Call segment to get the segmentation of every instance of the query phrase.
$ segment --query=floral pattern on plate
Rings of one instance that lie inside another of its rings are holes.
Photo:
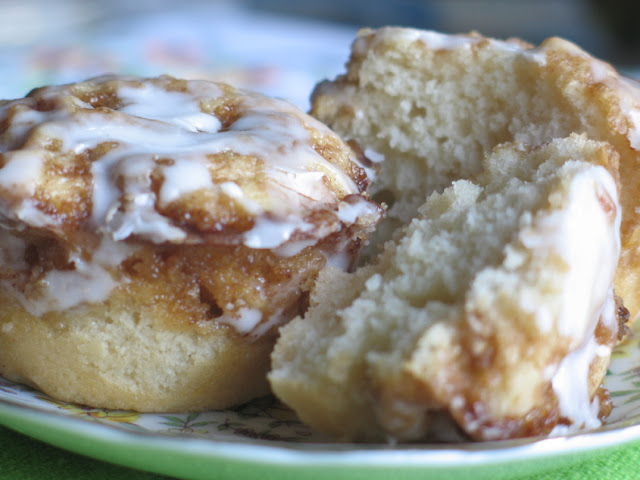
[[[0,400],[67,415],[101,423],[128,430],[149,432],[165,435],[180,435],[226,439],[233,437],[270,441],[302,442],[325,441],[327,439],[315,432],[298,420],[291,410],[272,396],[263,397],[243,405],[229,409],[208,412],[168,413],[154,414],[94,408],[56,400],[32,388],[0,377]]]
[[[36,409],[55,412],[109,425],[115,428],[171,436],[183,436],[221,440],[238,439],[265,442],[323,443],[327,441],[326,437],[302,423],[290,409],[272,396],[263,397],[235,408],[207,412],[167,413],[153,414],[99,409],[58,401],[30,387],[4,379],[0,376],[0,401],[28,406]],[[626,341],[615,349],[610,367],[605,378],[605,386],[609,389],[614,405],[613,412],[601,429],[614,429],[640,423],[640,321]]]

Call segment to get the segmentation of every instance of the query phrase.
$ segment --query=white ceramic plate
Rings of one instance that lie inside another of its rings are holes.
[[[365,478],[372,480],[386,478],[391,470],[396,478],[496,479],[538,473],[580,461],[589,456],[604,454],[615,448],[640,438],[640,334],[634,333],[624,344],[616,349],[605,383],[611,393],[615,407],[606,424],[595,430],[558,438],[441,445],[369,445],[335,444],[300,422],[291,411],[272,397],[263,398],[235,409],[202,413],[170,414],[145,414],[89,408],[57,401],[30,388],[0,378],[0,423],[54,445],[99,459],[152,472],[192,479],[210,478],[213,471],[218,479],[256,478],[311,479]]]

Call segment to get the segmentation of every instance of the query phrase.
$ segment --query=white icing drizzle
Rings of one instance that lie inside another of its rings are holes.
[[[260,324],[263,315],[260,310],[246,307],[241,307],[233,314],[226,314],[216,318],[216,321],[220,323],[227,324],[235,328],[237,332],[243,335],[251,333]]]
[[[449,35],[429,30],[409,29],[402,29],[398,28],[393,30],[394,39],[399,37],[408,42],[420,41],[428,47],[435,50],[440,50],[462,48],[467,48],[474,44],[479,42],[478,38],[461,35]],[[392,31],[389,29],[383,29],[385,35]]]
[[[631,147],[636,150],[640,151],[640,109],[636,108],[630,108],[628,111],[628,116],[632,124],[632,126],[628,133]]]
[[[366,157],[373,163],[379,163],[383,162],[385,159],[385,155],[374,150],[369,148],[365,148],[363,152],[365,156]]]
[[[294,232],[306,232],[311,231],[314,227],[313,225],[305,222],[299,218],[291,215],[287,220],[283,221],[282,219],[274,220],[264,217],[258,217],[252,229],[243,234],[243,244],[251,248],[262,249],[268,249],[277,247],[285,243],[290,239]]]
[[[348,196],[338,204],[338,210],[337,214],[340,221],[347,225],[351,225],[357,222],[359,219],[378,215],[379,213],[378,208],[370,202],[359,196]]]
[[[315,239],[311,238],[295,241],[289,241],[277,247],[273,250],[278,256],[286,258],[294,256],[301,252],[304,249],[317,243]]]
[[[241,202],[243,207],[248,212],[254,215],[258,215],[262,210],[261,206],[257,202],[253,201],[245,196],[243,190],[234,182],[228,181],[220,184],[219,187],[221,191],[229,197],[236,201]]]
[[[0,170],[0,188],[10,192],[13,198],[9,200],[5,198],[0,198],[0,215],[12,220],[27,222],[36,227],[45,227],[55,222],[37,207],[33,198],[41,175],[42,163],[40,159],[31,155],[27,152],[14,152],[10,155],[5,153],[6,164]]]
[[[363,35],[359,36],[353,44],[352,49],[353,53],[360,56],[366,55],[368,51],[374,51],[376,45],[383,42],[392,41],[398,41],[408,43],[420,42],[428,48],[434,50],[468,49],[473,45],[486,41],[494,48],[506,51],[518,53],[530,58],[541,65],[546,64],[546,55],[542,49],[536,48],[526,48],[523,43],[512,41],[505,41],[477,36],[460,34],[454,35],[428,30],[398,27],[383,27],[374,32],[374,37],[372,42],[365,37],[369,32],[365,30]]]
[[[571,428],[559,427],[553,434],[559,434],[585,427],[590,428],[599,426],[597,397],[592,402],[588,388],[590,367],[596,356],[610,355],[610,346],[597,344],[594,333],[599,320],[612,332],[613,339],[617,331],[614,296],[612,287],[620,250],[619,232],[621,212],[615,182],[605,169],[598,166],[581,172],[572,181],[569,192],[569,208],[557,211],[539,220],[535,229],[524,232],[520,238],[524,245],[533,248],[551,249],[567,262],[568,272],[564,280],[563,294],[555,323],[550,321],[550,314],[541,307],[538,318],[538,327],[543,331],[548,331],[553,324],[559,334],[570,339],[569,351],[556,368],[550,366],[544,371],[548,379],[551,375],[552,388],[558,400],[561,415],[571,421]],[[612,206],[616,212],[609,211]]]
[[[523,230],[520,236],[521,243],[529,248],[543,249],[553,251],[567,262],[568,270],[565,281],[564,295],[561,301],[561,312],[555,325],[560,335],[574,337],[574,345],[580,343],[599,316],[599,310],[604,303],[616,270],[620,249],[620,240],[619,233],[621,214],[615,182],[605,168],[597,166],[589,169],[575,176],[571,184],[569,194],[569,208],[555,211],[535,219],[533,228]],[[598,194],[606,198],[616,209],[614,219],[606,212],[598,199]],[[551,326],[541,311],[539,327],[542,331],[547,331]]]
[[[554,436],[565,435],[581,428],[595,428],[601,425],[599,418],[599,404],[597,396],[590,400],[590,396],[588,379],[590,366],[596,357],[610,357],[612,346],[598,344],[592,331],[583,341],[581,345],[566,356],[561,362],[552,380],[552,386],[558,399],[560,412],[572,421],[572,425],[557,425],[549,435]],[[602,307],[600,319],[603,325],[607,327],[613,332],[617,332],[617,321],[615,311],[615,301],[613,288],[610,288],[605,301]]]
[[[260,337],[275,327],[286,323],[289,319],[283,316],[281,311],[276,313],[272,315],[265,321],[256,326],[251,333],[251,337],[255,339]]]
[[[281,222],[280,228],[265,229],[262,222],[256,222],[257,231],[243,235],[251,248],[271,248],[286,242],[291,236],[291,227],[308,229],[304,223],[293,224],[291,218],[308,210],[338,203],[337,194],[327,185],[326,176],[345,195],[361,192],[349,176],[314,150],[300,113],[289,103],[242,91],[242,116],[223,131],[217,117],[201,112],[201,103],[223,93],[215,83],[188,81],[188,91],[168,91],[152,83],[121,84],[116,92],[123,105],[119,110],[106,113],[95,109],[74,97],[69,97],[66,105],[42,112],[29,111],[18,105],[19,122],[12,122],[6,136],[23,138],[28,128],[37,128],[39,135],[60,140],[62,150],[80,153],[105,142],[117,145],[92,164],[93,196],[92,222],[94,228],[121,240],[133,235],[155,242],[183,242],[188,234],[156,210],[156,201],[161,207],[197,189],[218,190],[231,195],[253,215],[268,214],[270,223]],[[226,182],[223,187],[213,184],[208,168],[209,157],[226,151],[258,157],[263,163],[264,173],[268,180],[269,207],[263,207]],[[44,153],[27,148],[6,153],[6,166],[0,170],[0,186],[18,185],[25,189],[25,204],[38,179]],[[20,212],[10,211],[5,214],[31,224],[43,225],[42,215],[25,206]],[[164,180],[158,199],[152,190],[150,176],[153,171],[160,172]],[[63,95],[65,87],[51,87],[42,94],[45,98]],[[326,132],[326,127],[309,118],[304,120],[314,128]],[[0,108],[0,113],[6,115],[6,110],[20,101],[13,101]],[[267,231],[270,238],[258,241],[256,237]],[[70,113],[68,103],[81,107]],[[279,238],[274,237],[276,230],[282,234]],[[54,224],[54,218],[45,223]],[[170,162],[159,163],[162,158]]]
[[[118,111],[147,119],[156,120],[171,124],[192,132],[207,132],[214,133],[220,131],[221,123],[215,116],[202,112],[197,101],[185,101],[184,93],[169,91],[146,85],[142,88],[136,88],[128,86],[121,86],[118,90],[118,95],[125,105]],[[199,82],[198,87],[201,93],[217,97],[223,93],[215,84],[209,84],[205,82]]]
[[[209,171],[206,165],[200,162],[195,161],[170,166],[164,168],[164,180],[159,195],[159,202],[161,206],[165,206],[178,199],[184,195],[202,189],[215,189]]]
[[[8,281],[1,281],[2,289],[13,295],[29,313],[35,316],[40,316],[48,312],[66,310],[82,304],[103,301],[122,280],[114,278],[112,271],[126,258],[135,251],[136,247],[132,245],[120,242],[115,242],[105,238],[94,252],[91,261],[84,260],[81,252],[73,252],[68,260],[76,267],[72,270],[51,270],[47,272],[39,279],[37,291],[26,295],[18,290]]]
[[[21,153],[14,153],[9,161],[0,170],[0,186],[12,192],[17,192],[22,196],[34,196],[37,184],[40,179],[42,171],[42,163],[40,159],[31,155],[26,152]]]
[[[598,417],[599,411],[599,404],[597,396],[591,400],[588,387],[589,367],[596,356],[601,353],[594,337],[590,335],[585,343],[565,356],[552,379],[552,386],[559,403],[559,409],[562,415],[571,420],[571,425],[558,425],[550,432],[550,436],[564,435],[583,428],[589,429],[598,427],[602,424]]]
[[[41,211],[34,200],[35,191],[43,180],[43,165],[51,153],[43,147],[51,138],[58,141],[61,152],[79,154],[108,143],[112,148],[91,163],[92,187],[92,211],[87,227],[102,236],[100,246],[92,252],[72,251],[69,259],[75,267],[71,270],[50,270],[37,280],[36,287],[22,293],[6,279],[0,282],[33,316],[68,309],[85,303],[104,301],[125,277],[116,277],[117,266],[138,247],[126,240],[132,236],[156,243],[189,241],[188,232],[158,211],[192,192],[208,190],[231,198],[254,217],[253,228],[238,235],[239,241],[250,248],[273,249],[277,254],[293,255],[339,228],[347,227],[358,221],[360,215],[380,214],[375,207],[359,195],[361,190],[340,167],[329,162],[313,148],[307,125],[325,134],[330,132],[326,126],[304,115],[288,103],[248,92],[241,92],[240,117],[224,130],[218,117],[202,111],[202,104],[225,94],[220,86],[207,82],[189,81],[185,91],[167,91],[161,78],[158,82],[119,83],[115,92],[121,105],[117,110],[97,109],[70,94],[66,86],[46,88],[37,94],[54,107],[45,111],[36,111],[30,98],[0,104],[0,119],[9,119],[8,127],[0,139],[4,163],[0,171],[0,189],[8,193],[0,198],[0,219],[6,228],[46,227],[58,232],[60,219]],[[214,182],[210,169],[215,167],[211,156],[229,151],[257,158],[266,180],[266,202],[248,197],[242,187],[234,181]],[[242,307],[228,310],[217,321],[230,324],[241,334],[259,335],[285,320],[280,312],[264,320],[261,310]],[[27,270],[24,255],[26,243],[0,227],[0,261],[4,269]],[[304,219],[317,208],[328,212],[335,218],[329,225],[315,225]],[[152,173],[163,179],[157,194],[152,188]],[[360,201],[339,202],[347,195]],[[353,155],[351,161],[364,168]],[[93,82],[110,81],[111,76]]]

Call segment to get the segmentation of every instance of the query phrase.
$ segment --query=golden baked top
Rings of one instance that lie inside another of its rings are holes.
[[[362,157],[325,126],[284,101],[206,81],[185,81],[166,76],[151,78],[104,76],[80,83],[36,89],[21,99],[0,102],[0,222],[13,229],[33,228],[65,237],[81,231],[92,231],[119,240],[133,238],[156,242],[242,244],[255,248],[273,248],[289,242],[310,243],[365,215],[380,213],[362,194],[369,181]]]

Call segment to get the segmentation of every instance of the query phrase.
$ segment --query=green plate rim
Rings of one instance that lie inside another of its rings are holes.
[[[453,479],[510,478],[515,474],[530,475],[572,464],[593,456],[605,455],[640,438],[640,424],[579,433],[563,437],[452,445],[383,445],[262,443],[235,441],[226,441],[178,436],[166,437],[147,432],[130,431],[82,418],[73,417],[2,399],[0,403],[0,422],[9,428],[55,446],[100,460],[145,471],[195,480],[210,478],[214,472],[217,479],[237,478],[322,479],[384,478],[392,469],[396,478],[410,479],[447,478]]]

